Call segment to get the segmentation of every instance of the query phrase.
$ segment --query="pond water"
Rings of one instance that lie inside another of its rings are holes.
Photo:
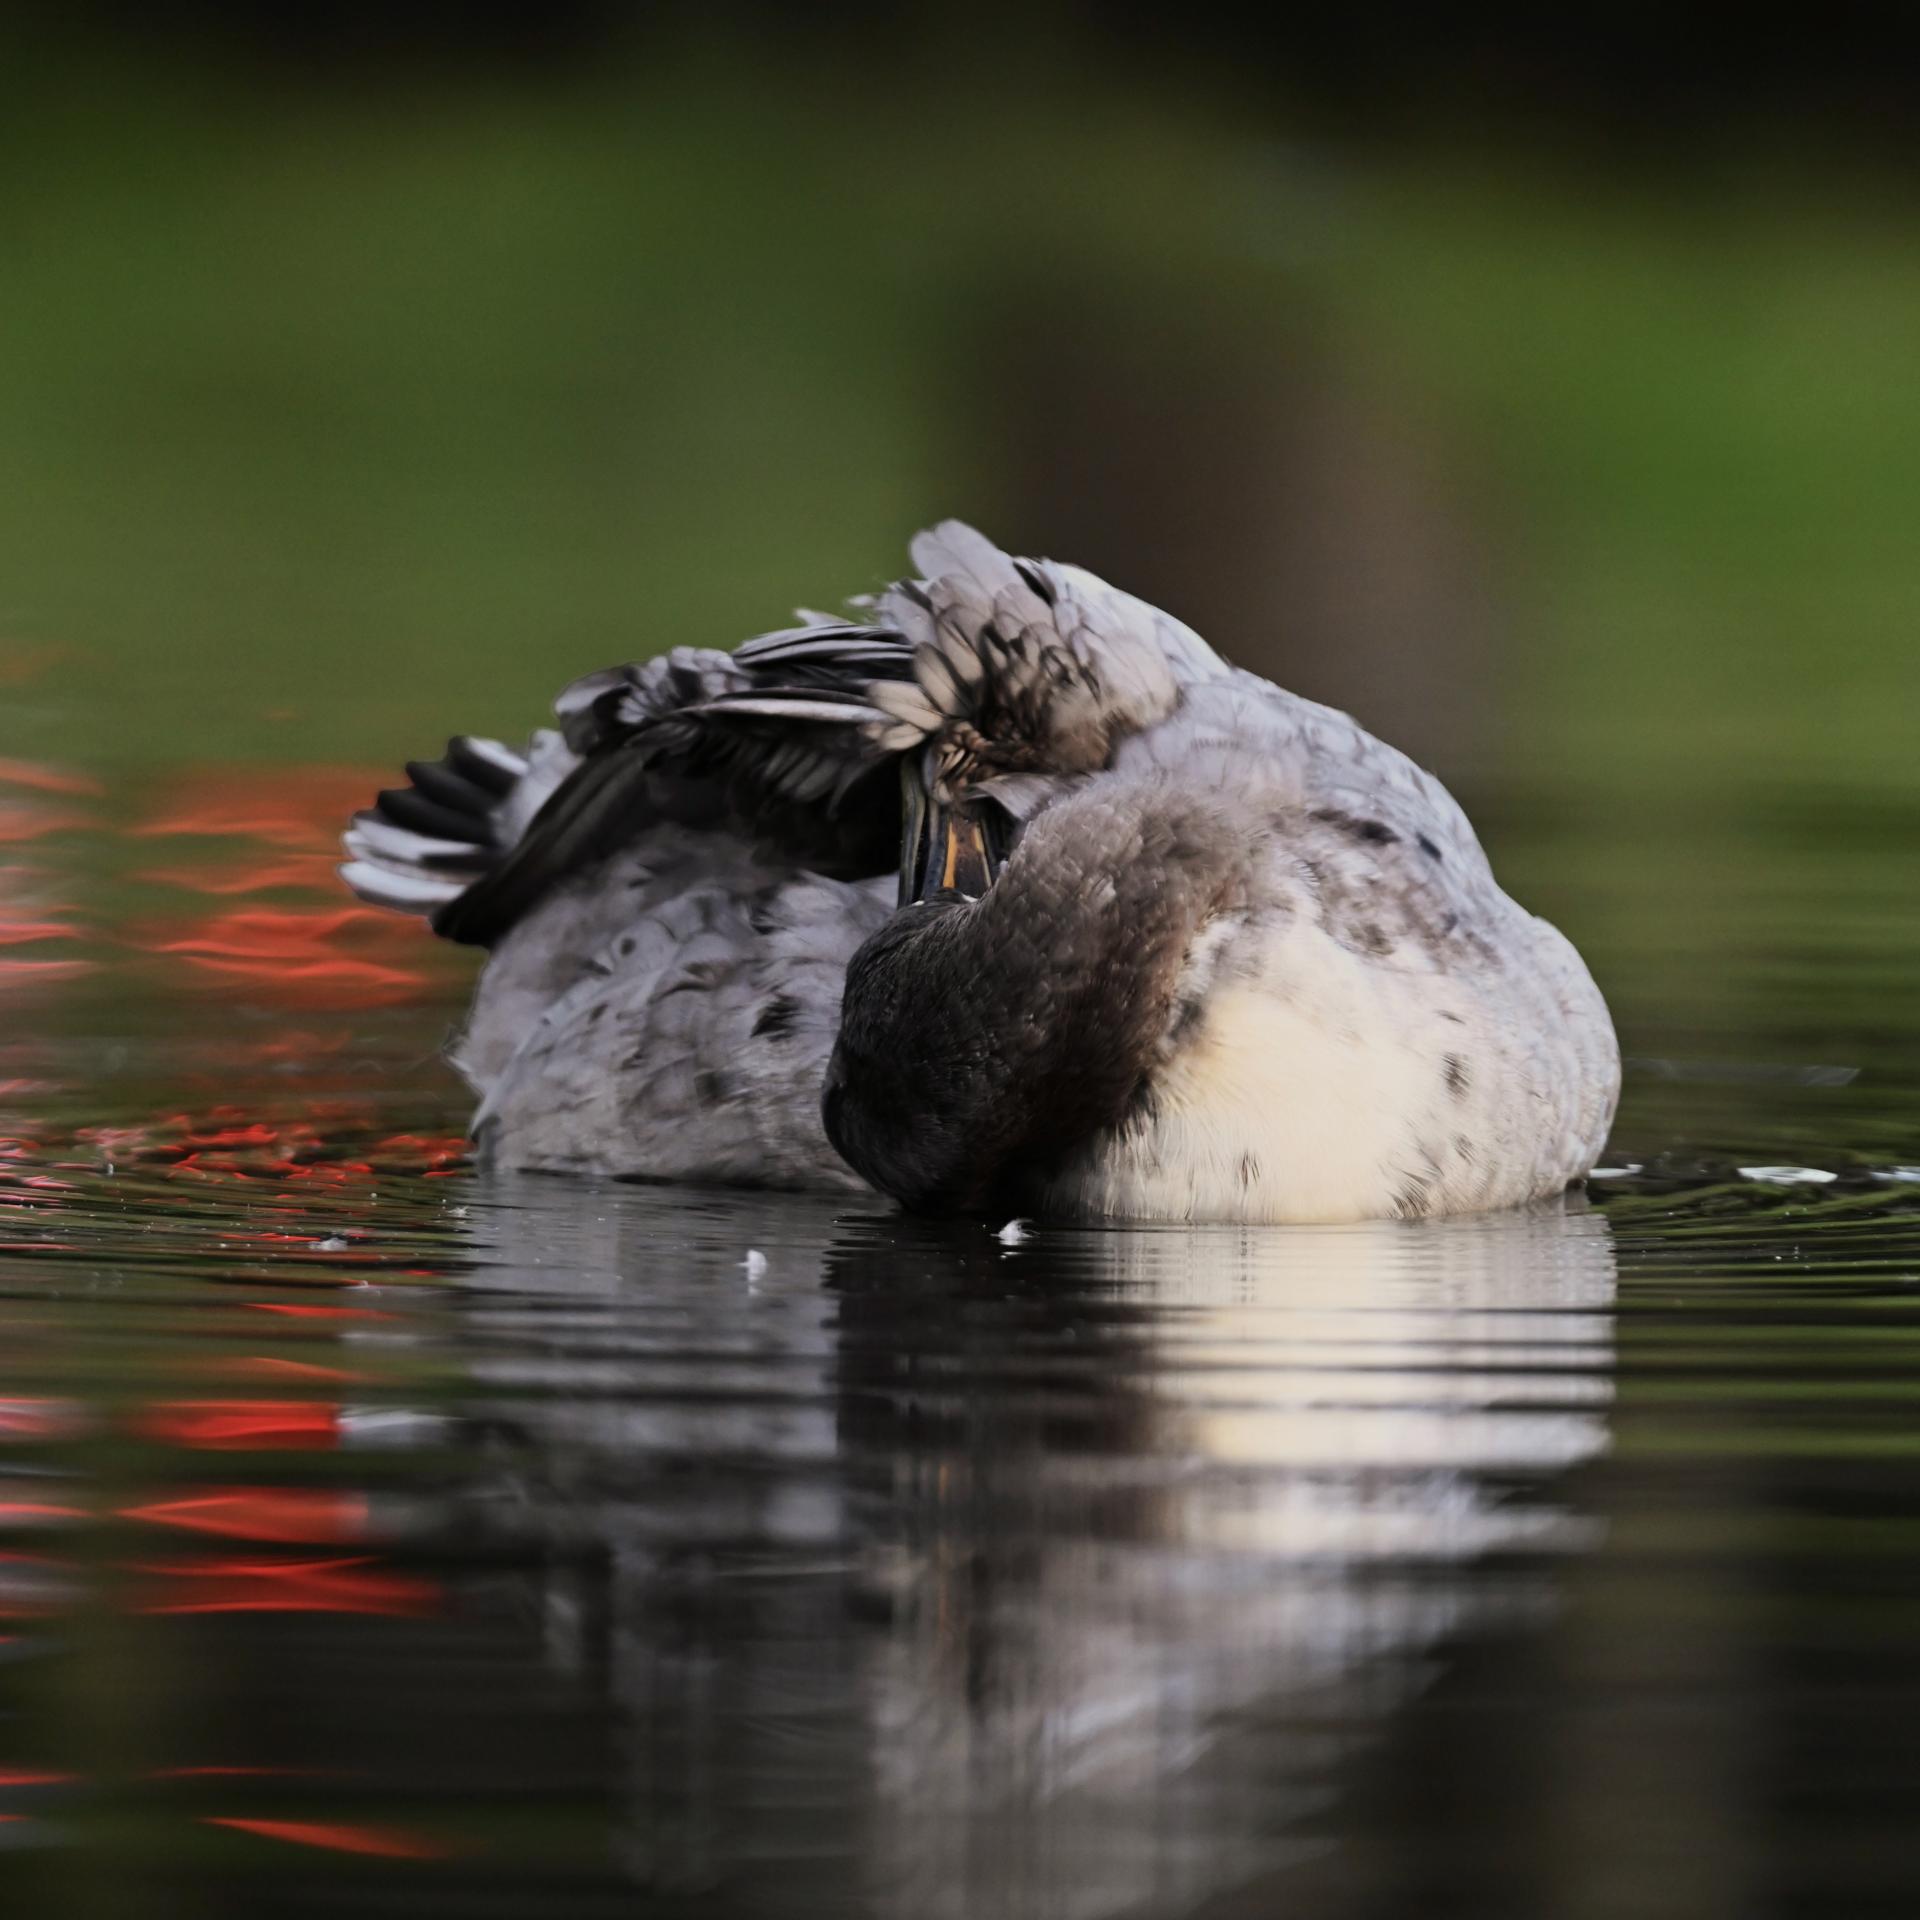
[[[1614,1000],[1633,1063],[1612,1164],[1588,1195],[1526,1215],[1320,1230],[1038,1230],[1022,1243],[842,1203],[477,1177],[461,1161],[461,1095],[434,1060],[469,963],[332,891],[330,835],[379,770],[205,768],[114,777],[16,757],[0,782],[0,1880],[16,1910],[114,1914],[1107,1916],[1902,1913],[1920,1903],[1920,1013],[1912,990],[1920,798],[1780,781],[1702,820],[1579,812],[1520,786],[1477,807],[1510,885],[1573,927]]]

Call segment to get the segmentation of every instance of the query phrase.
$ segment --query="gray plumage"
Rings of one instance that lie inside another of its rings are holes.
[[[917,573],[838,621],[816,616],[726,654],[688,650],[576,682],[527,756],[464,740],[354,822],[345,877],[362,893],[491,950],[456,1061],[482,1096],[474,1137],[497,1164],[780,1187],[879,1187],[914,1206],[1037,1208],[1079,1215],[1293,1219],[1446,1212],[1538,1198],[1584,1175],[1602,1147],[1618,1087],[1618,1055],[1604,1005],[1572,947],[1499,891],[1466,818],[1438,782],[1347,718],[1225,664],[1180,622],[1075,568],[1008,557],[971,529],[949,522],[914,543]],[[1004,869],[978,901],[943,893],[896,910],[903,779],[941,806],[993,812],[1012,844]]]

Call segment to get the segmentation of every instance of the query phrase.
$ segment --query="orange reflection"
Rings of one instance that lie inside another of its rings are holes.
[[[0,916],[0,946],[29,944],[42,941],[77,937],[76,929],[64,923],[50,920],[10,919]]]
[[[100,782],[88,776],[39,762],[0,756],[0,783],[73,796],[99,796],[105,791]]]
[[[203,1817],[203,1824],[247,1833],[292,1844],[346,1853],[400,1859],[427,1860],[447,1858],[451,1849],[421,1835],[372,1826],[240,1818]]]
[[[256,1120],[242,1124],[215,1125],[208,1130],[194,1130],[192,1122],[181,1116],[177,1122],[187,1128],[186,1143],[196,1147],[273,1147],[280,1143],[282,1131],[265,1122]],[[213,1117],[216,1121],[225,1116],[218,1114]]]
[[[334,1320],[387,1321],[396,1318],[394,1314],[377,1309],[353,1307],[259,1302],[242,1302],[243,1309],[295,1318]],[[301,1243],[311,1245],[310,1236],[299,1236]],[[272,1236],[281,1240],[294,1236]]]
[[[56,960],[0,960],[0,987],[43,985],[84,976],[97,970],[97,962],[77,959]]]
[[[430,1173],[465,1163],[469,1156],[469,1141],[463,1136],[426,1136],[415,1134],[395,1134],[376,1143],[375,1152],[401,1155],[409,1163],[423,1163],[426,1170]]]
[[[54,1524],[87,1519],[91,1517],[85,1509],[63,1504],[23,1501],[0,1500],[0,1527]]]
[[[140,941],[153,952],[178,955],[202,971],[293,989],[303,1005],[348,1006],[379,1004],[406,998],[427,979],[419,967],[394,965],[390,958],[372,959],[337,951],[333,943],[345,934],[386,953],[403,944],[411,952],[416,938],[396,917],[365,906],[306,910],[254,908],[215,914],[185,933]]]
[[[0,1441],[45,1440],[71,1436],[81,1425],[79,1408],[72,1402],[44,1399],[0,1398]]]
[[[241,1487],[223,1489],[121,1510],[121,1518],[193,1532],[285,1544],[345,1544],[365,1537],[370,1505],[362,1493],[328,1489]]]
[[[201,1364],[200,1372],[240,1378],[273,1377],[319,1381],[330,1383],[346,1383],[364,1379],[366,1375],[345,1369],[273,1356],[236,1356],[229,1358],[212,1358]]]
[[[347,1047],[350,1036],[344,1032],[322,1033],[307,1029],[297,1029],[257,1042],[248,1048],[248,1058],[264,1062],[291,1060],[304,1063],[318,1056],[341,1052]]]
[[[384,770],[317,766],[235,767],[198,769],[177,782],[166,804],[155,816],[131,829],[136,837],[229,836],[263,841],[272,845],[331,854],[345,818],[392,778]]]
[[[179,1583],[168,1596],[154,1598],[137,1610],[152,1615],[202,1614],[236,1612],[318,1612],[417,1618],[439,1610],[442,1597],[438,1582],[382,1570],[378,1561],[360,1557],[289,1562],[243,1561],[144,1566],[135,1570]]]
[[[149,818],[131,830],[138,837],[225,841],[208,863],[155,869],[142,877],[186,891],[220,898],[296,887],[322,896],[327,904],[308,908],[235,907],[135,937],[134,944],[170,956],[202,975],[268,986],[296,1004],[318,1009],[366,1007],[405,1000],[427,983],[422,929],[404,918],[345,903],[335,871],[343,822],[386,777],[376,770],[283,767],[202,769],[177,784]]]
[[[237,869],[218,868],[210,870],[183,868],[157,869],[140,872],[136,877],[149,883],[214,895],[235,895],[295,887],[336,892],[337,855],[316,853],[296,855]]]
[[[385,1170],[438,1178],[467,1164],[468,1146],[464,1137],[403,1133],[386,1136],[363,1150],[379,1159],[338,1159],[323,1128],[340,1134],[365,1136],[372,1114],[339,1102],[311,1101],[300,1118],[265,1118],[234,1106],[215,1107],[202,1114],[174,1113],[141,1128],[83,1129],[75,1136],[109,1159],[146,1158],[170,1163],[174,1170],[209,1177],[270,1178],[346,1186],[372,1180]],[[330,1233],[312,1228],[300,1233],[259,1228],[229,1231],[224,1238],[311,1248]],[[48,1150],[34,1142],[12,1143],[0,1137],[0,1158],[42,1158]],[[377,1258],[373,1248],[328,1248],[349,1258],[356,1252]]]
[[[40,947],[83,937],[84,930],[72,924],[68,904],[50,895],[48,876],[33,867],[16,863],[0,866],[0,885],[8,897],[0,902],[0,948]],[[38,956],[0,959],[0,987],[27,987],[54,983],[94,971],[94,962],[70,957],[53,958]],[[0,838],[10,837],[4,822],[8,809],[0,802]],[[11,834],[13,838],[32,837],[22,829]]]
[[[338,1445],[340,1434],[340,1410],[335,1403],[318,1401],[252,1400],[208,1400],[155,1403],[136,1419],[136,1429],[149,1438],[176,1445],[213,1450],[260,1449],[318,1449]]]
[[[29,803],[0,802],[0,844],[24,844],[52,834],[86,828],[93,824],[88,816],[75,810],[66,810]]]

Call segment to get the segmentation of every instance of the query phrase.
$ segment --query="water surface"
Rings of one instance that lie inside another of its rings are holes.
[[[1698,839],[1696,871],[1650,845],[1646,821],[1566,819],[1521,792],[1485,812],[1507,878],[1574,926],[1615,1002],[1634,1064],[1607,1175],[1560,1206],[1484,1219],[1323,1229],[1039,1230],[1022,1242],[839,1202],[474,1176],[461,1157],[462,1100],[433,1057],[462,994],[465,962],[331,891],[329,836],[373,772],[200,770],[116,780],[24,757],[0,765],[0,1885],[76,1914],[852,1914],[938,1916],[1911,1913],[1920,1891],[1909,1813],[1919,1786],[1920,1022],[1912,1003],[1914,807],[1882,795],[1776,793]]]

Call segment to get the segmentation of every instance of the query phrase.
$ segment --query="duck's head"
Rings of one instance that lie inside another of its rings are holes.
[[[1119,740],[1163,720],[1180,702],[1180,684],[1157,635],[1085,604],[1069,570],[1009,558],[966,529],[943,528],[916,543],[916,559],[953,561],[956,570],[928,580],[903,582],[883,598],[883,609],[913,644],[911,679],[876,679],[867,696],[885,718],[872,729],[878,746],[907,758],[927,792],[948,806],[986,797],[1022,817],[1059,785],[1106,767]]]
[[[900,899],[902,907],[948,894],[978,898],[993,883],[1030,817],[1108,764],[1119,741],[1166,718],[1181,699],[1176,675],[1154,635],[1104,614],[1096,621],[1067,570],[1006,556],[969,530],[949,525],[921,538],[914,553],[933,578],[903,582],[886,596],[884,608],[912,644],[911,677],[874,680],[866,696],[882,716],[869,730],[879,750],[898,756],[903,794]]]
[[[1124,1122],[1150,1096],[1154,1072],[1211,987],[1212,973],[1193,959],[1212,950],[1203,930],[1246,905],[1250,839],[1220,804],[1159,779],[1110,776],[1070,784],[1024,824],[1010,821],[992,803],[924,801],[912,850],[911,898],[856,954],[847,973],[839,1034],[824,1090],[823,1118],[834,1147],[872,1184],[917,1210],[1020,1209],[1083,1140]]]
[[[1169,719],[1183,699],[1182,678],[1149,609],[1136,619],[1098,582],[944,535],[939,550],[916,548],[916,558],[948,570],[892,590],[882,608],[915,643],[911,676],[870,686],[876,744],[899,757],[904,794],[899,914],[851,963],[823,1109],[830,1138],[862,1175],[911,1206],[954,1209],[1003,1205],[1050,1155],[1121,1119],[1140,1092],[1174,1018],[1195,930],[1231,896],[1245,870],[1245,836],[1210,803],[1110,771],[1120,743]]]

